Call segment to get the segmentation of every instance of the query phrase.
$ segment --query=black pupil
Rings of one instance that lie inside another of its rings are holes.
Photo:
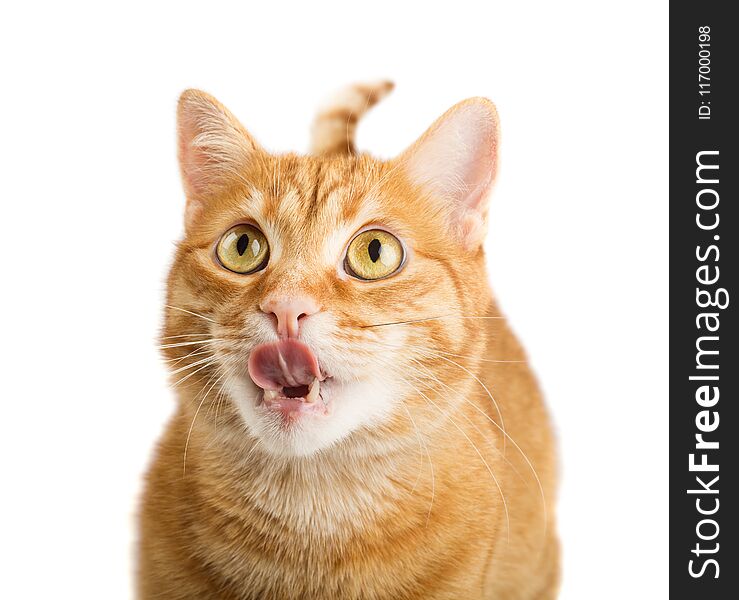
[[[380,257],[381,243],[378,239],[375,238],[369,243],[368,248],[368,252],[371,259],[373,263],[377,261]]]
[[[237,241],[236,247],[238,252],[240,256],[244,256],[243,255],[247,248],[249,243],[249,238],[247,234],[242,234]]]

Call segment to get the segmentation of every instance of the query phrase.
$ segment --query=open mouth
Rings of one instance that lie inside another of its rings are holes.
[[[328,404],[321,393],[321,385],[328,377],[321,371],[317,358],[308,346],[294,339],[287,339],[276,342],[261,344],[253,349],[249,357],[248,368],[250,377],[263,391],[260,404],[269,410],[281,413],[284,417],[295,418],[305,414],[328,414]]]

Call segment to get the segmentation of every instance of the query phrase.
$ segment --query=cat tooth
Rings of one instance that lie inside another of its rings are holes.
[[[279,394],[277,391],[273,390],[269,390],[265,389],[263,394],[264,396],[264,400],[267,401],[273,401],[277,398]]]
[[[319,397],[320,393],[320,381],[315,377],[309,387],[309,391],[304,400],[308,403],[312,403],[316,401]]]

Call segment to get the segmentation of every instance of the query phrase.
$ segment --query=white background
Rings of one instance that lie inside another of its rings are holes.
[[[560,525],[564,551],[563,599],[667,598],[667,2],[487,2],[336,2],[200,4],[120,3],[118,8],[58,2],[0,9],[0,172],[3,336],[0,430],[1,597],[8,598],[130,598],[136,497],[151,448],[174,404],[155,345],[165,274],[181,225],[183,200],[175,158],[174,113],[177,96],[186,87],[201,87],[225,102],[268,149],[305,151],[314,108],[328,93],[349,82],[389,76],[398,88],[359,125],[359,147],[389,158],[410,143],[446,108],[470,95],[486,95],[497,103],[503,124],[502,168],[492,204],[489,258],[493,287],[532,358],[558,429],[562,462]]]

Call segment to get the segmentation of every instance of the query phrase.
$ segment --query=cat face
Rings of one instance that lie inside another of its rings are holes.
[[[474,328],[455,317],[480,311],[489,301],[481,247],[484,228],[485,197],[493,179],[497,126],[494,110],[485,100],[472,100],[453,108],[401,157],[384,162],[365,156],[273,156],[263,151],[226,109],[202,92],[185,92],[179,105],[180,158],[187,199],[185,238],[179,246],[169,279],[166,338],[182,375],[192,374],[190,402],[207,402],[210,393],[232,404],[244,425],[244,435],[252,435],[271,453],[285,456],[308,455],[386,426],[403,415],[409,403],[421,402],[419,373],[444,371],[435,348],[457,353],[475,343]]]

